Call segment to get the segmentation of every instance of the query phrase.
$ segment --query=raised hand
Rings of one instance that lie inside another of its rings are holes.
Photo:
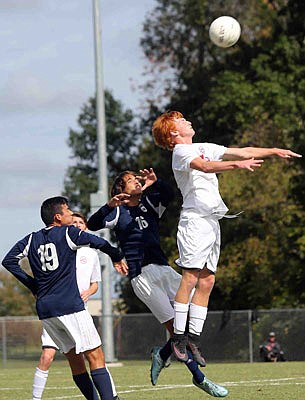
[[[108,205],[110,207],[116,207],[124,204],[128,204],[130,197],[130,195],[125,193],[121,193],[116,195],[109,200]]]
[[[157,181],[157,177],[155,173],[154,172],[153,168],[148,168],[150,169],[146,169],[140,170],[141,176],[137,176],[137,178],[144,181],[144,185],[142,187],[142,191],[143,191]]]

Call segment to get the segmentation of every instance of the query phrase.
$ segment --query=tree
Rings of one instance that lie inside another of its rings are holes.
[[[90,194],[96,192],[98,188],[97,171],[98,160],[97,141],[96,98],[90,98],[87,104],[84,105],[78,118],[79,131],[70,129],[68,141],[68,144],[72,151],[72,155],[73,165],[69,167],[66,173],[64,185],[64,193],[69,199],[72,206],[80,209],[83,213],[87,214],[90,210]],[[115,177],[122,169],[136,169],[137,144],[140,139],[140,132],[131,110],[124,110],[122,103],[114,99],[113,95],[109,91],[105,91],[105,108],[107,147],[108,175],[110,179]]]
[[[275,2],[262,0],[238,1],[234,0],[228,1],[218,0],[211,2],[204,0],[158,0],[157,5],[148,17],[144,25],[144,32],[141,44],[150,64],[148,72],[152,77],[144,87],[148,94],[148,104],[150,104],[150,115],[155,115],[168,108],[182,110],[187,117],[192,120],[195,130],[199,132],[204,129],[205,138],[227,144],[234,135],[236,128],[240,128],[239,120],[234,121],[234,113],[229,113],[233,106],[223,114],[227,119],[231,119],[230,123],[222,127],[215,125],[216,121],[215,114],[210,114],[206,107],[210,102],[210,94],[225,71],[232,71],[239,72],[242,76],[248,73],[249,64],[265,43],[274,33],[273,29],[277,23],[277,8],[287,1],[279,1]],[[232,15],[242,22],[242,36],[237,46],[226,50],[218,48],[209,41],[208,32],[209,26],[213,19],[220,15]],[[248,97],[245,92],[240,105],[245,112],[245,101]],[[217,118],[222,114],[216,112]],[[222,96],[226,98],[226,90]],[[240,94],[240,89],[236,96]]]

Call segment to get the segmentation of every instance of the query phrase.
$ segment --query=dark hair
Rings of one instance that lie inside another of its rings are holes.
[[[122,193],[124,191],[125,185],[124,177],[127,175],[131,175],[136,176],[136,173],[132,171],[128,170],[124,170],[126,171],[122,171],[114,180],[111,190],[111,197],[113,197],[118,194]]]
[[[80,212],[73,212],[72,216],[75,217],[81,218],[84,222],[86,225],[87,227],[87,218]]]
[[[65,205],[69,205],[68,203],[68,199],[65,197],[61,196],[57,196],[55,197],[49,198],[44,201],[41,206],[40,214],[42,220],[45,224],[47,226],[51,225],[54,221],[54,218],[55,214],[62,214],[62,206]]]

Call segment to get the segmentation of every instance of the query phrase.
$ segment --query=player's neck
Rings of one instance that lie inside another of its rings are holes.
[[[130,197],[128,202],[128,206],[132,206],[130,207],[136,206],[138,205],[141,199],[142,194],[141,193],[139,194],[130,195]]]
[[[192,144],[192,137],[188,136],[177,136],[179,137],[175,138],[175,144]]]

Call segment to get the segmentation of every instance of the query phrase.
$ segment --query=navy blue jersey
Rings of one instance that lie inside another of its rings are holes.
[[[158,179],[151,187],[151,193],[142,195],[139,205],[135,206],[122,205],[114,208],[109,207],[107,204],[102,207],[88,219],[88,229],[95,231],[104,228],[114,229],[115,234],[126,259],[129,270],[129,278],[132,279],[141,273],[141,268],[146,265],[152,263],[160,265],[168,265],[168,260],[160,246],[159,221],[165,209],[173,198],[173,191],[168,185]]]
[[[74,313],[84,310],[84,303],[80,296],[76,278],[76,250],[82,246],[89,246],[101,250],[110,256],[113,261],[120,261],[123,257],[122,253],[116,248],[112,246],[105,240],[101,238],[83,231],[73,226],[52,226],[30,234],[16,244],[5,257],[2,263],[5,268],[9,271],[20,281],[31,290],[33,294],[37,297],[36,305],[38,317],[42,319]],[[27,256],[34,277],[27,274],[19,265],[19,261]]]

